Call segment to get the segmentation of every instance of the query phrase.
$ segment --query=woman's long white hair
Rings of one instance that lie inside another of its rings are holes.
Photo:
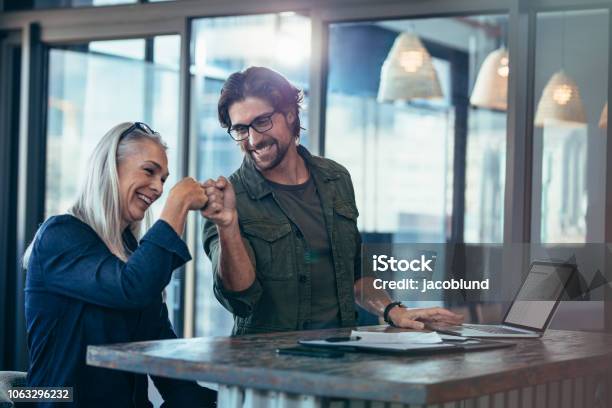
[[[153,141],[166,150],[167,146],[158,134],[152,134],[136,129],[121,137],[122,133],[132,126],[133,122],[124,122],[115,126],[107,132],[96,146],[89,161],[89,167],[78,197],[75,203],[68,212],[91,227],[103,241],[112,253],[124,261],[128,260],[129,252],[123,243],[122,232],[122,206],[126,204],[121,202],[119,187],[118,165],[128,156],[138,149],[137,142],[145,140]],[[151,214],[147,209],[144,220],[144,228],[141,222],[134,222],[129,225],[132,234],[138,239],[151,224]],[[36,236],[24,254],[23,267],[27,268],[32,248],[37,237]]]

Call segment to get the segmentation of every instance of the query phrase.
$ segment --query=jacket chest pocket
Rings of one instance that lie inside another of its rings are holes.
[[[357,226],[357,219],[359,214],[357,209],[353,204],[346,202],[336,202],[334,205],[334,221],[337,235],[336,236],[337,243],[340,247],[342,253],[347,254],[347,260],[353,260],[357,253],[359,244],[359,232]]]
[[[242,223],[242,229],[254,252],[256,260],[256,272],[259,277],[266,280],[286,280],[291,278],[294,274],[294,251],[291,225],[287,222],[271,222],[260,220],[256,221],[247,221]]]

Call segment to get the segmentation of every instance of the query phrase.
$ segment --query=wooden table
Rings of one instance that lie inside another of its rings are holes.
[[[296,345],[297,339],[316,339],[349,334],[350,328],[232,337],[180,339],[88,347],[87,363],[94,366],[220,384],[219,405],[224,406],[270,406],[265,403],[285,398],[288,406],[334,406],[338,400],[343,400],[342,406],[365,406],[363,400],[419,406],[455,402],[444,406],[503,407],[612,407],[607,390],[612,388],[612,334],[549,330],[540,340],[514,340],[516,347],[488,351],[421,356],[416,357],[359,353],[347,353],[343,358],[333,359],[276,355],[276,348]],[[384,330],[383,325],[360,329]]]

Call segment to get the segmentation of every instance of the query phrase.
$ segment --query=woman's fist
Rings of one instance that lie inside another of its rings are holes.
[[[201,184],[191,177],[185,177],[176,184],[170,191],[168,199],[178,203],[182,203],[188,210],[201,210],[208,202],[208,197],[203,186]]]

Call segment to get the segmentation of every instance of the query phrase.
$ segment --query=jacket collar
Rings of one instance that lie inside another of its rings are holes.
[[[253,199],[259,199],[272,192],[272,188],[265,178],[255,167],[252,161],[245,156],[241,166],[238,171],[240,177],[249,196]],[[311,174],[315,179],[327,182],[337,179],[340,175],[335,171],[324,161],[314,156],[302,145],[298,145],[297,148],[298,153],[304,160]]]

